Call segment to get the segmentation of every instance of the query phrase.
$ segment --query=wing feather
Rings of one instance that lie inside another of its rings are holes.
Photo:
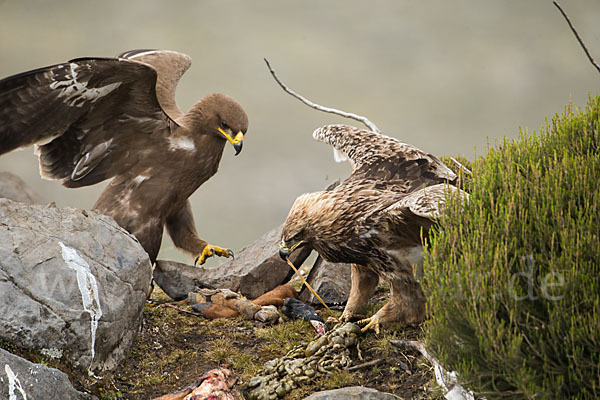
[[[410,211],[414,215],[432,220],[438,218],[448,197],[456,195],[460,196],[464,204],[468,199],[468,194],[453,185],[447,184],[436,184],[411,193],[404,197],[387,208],[385,213],[393,217]]]
[[[436,157],[413,146],[391,137],[370,131],[360,129],[346,125],[327,125],[317,129],[312,133],[315,139],[331,145],[337,153],[341,153],[348,158],[352,166],[354,177],[374,176],[390,181],[399,180],[417,180],[421,178],[427,178],[432,183],[438,183],[444,181],[453,181],[458,177]]]
[[[63,185],[70,187],[86,186],[109,178],[129,168],[136,160],[130,156],[130,150],[143,149],[150,141],[167,136],[175,124],[163,110],[157,98],[157,70],[149,64],[122,58],[79,58],[71,61],[26,72],[0,80],[0,154],[37,143],[36,150],[40,159],[40,169],[43,177],[62,180]]]
[[[122,53],[116,57],[140,62],[151,66],[157,71],[158,75],[156,86],[156,93],[160,104],[172,120],[177,120],[183,116],[175,101],[175,93],[177,85],[182,75],[188,70],[191,65],[191,57],[179,52],[164,50],[154,50],[144,49],[142,50],[133,50]]]

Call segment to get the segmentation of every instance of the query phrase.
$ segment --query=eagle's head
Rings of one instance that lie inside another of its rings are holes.
[[[229,96],[219,93],[213,93],[200,100],[195,106],[199,111],[198,115],[201,115],[204,120],[202,123],[207,132],[231,143],[235,150],[235,155],[239,154],[242,149],[243,140],[248,128],[248,119],[247,115],[239,103]]]
[[[292,252],[298,248],[307,246],[318,251],[321,244],[328,240],[327,233],[331,231],[329,228],[336,218],[336,198],[329,192],[316,192],[301,195],[295,201],[284,223],[282,231],[282,240],[279,253],[282,258],[286,259]]]

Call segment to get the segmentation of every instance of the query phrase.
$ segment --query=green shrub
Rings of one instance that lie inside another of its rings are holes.
[[[423,285],[428,298],[429,323],[426,330],[428,345],[446,367],[457,372],[464,385],[486,399],[515,398],[572,398],[587,399],[600,398],[600,96],[590,99],[585,112],[567,107],[564,114],[556,117],[537,135],[530,136],[523,134],[513,142],[505,141],[473,164],[473,177],[469,184],[470,201],[462,210],[456,200],[451,202],[438,227],[431,233],[431,245],[426,255]]]

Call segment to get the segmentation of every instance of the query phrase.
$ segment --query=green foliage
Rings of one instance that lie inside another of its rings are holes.
[[[455,198],[450,204],[437,229],[432,232],[431,245],[426,256],[423,284],[428,298],[428,310],[431,317],[426,330],[428,344],[449,369],[457,371],[464,384],[478,394],[490,399],[511,398],[571,398],[588,399],[600,397],[600,97],[593,97],[584,111],[567,107],[564,114],[556,117],[537,135],[524,135],[513,142],[505,141],[472,165],[473,177],[469,184],[470,201],[462,210]]]

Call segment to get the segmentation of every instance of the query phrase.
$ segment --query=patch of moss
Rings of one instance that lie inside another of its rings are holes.
[[[260,353],[272,355],[272,358],[278,357],[288,352],[293,347],[299,343],[308,342],[307,338],[312,338],[314,332],[309,324],[302,320],[293,320],[282,324],[278,324],[270,327],[256,329],[254,333],[258,339],[262,340],[260,347]]]

